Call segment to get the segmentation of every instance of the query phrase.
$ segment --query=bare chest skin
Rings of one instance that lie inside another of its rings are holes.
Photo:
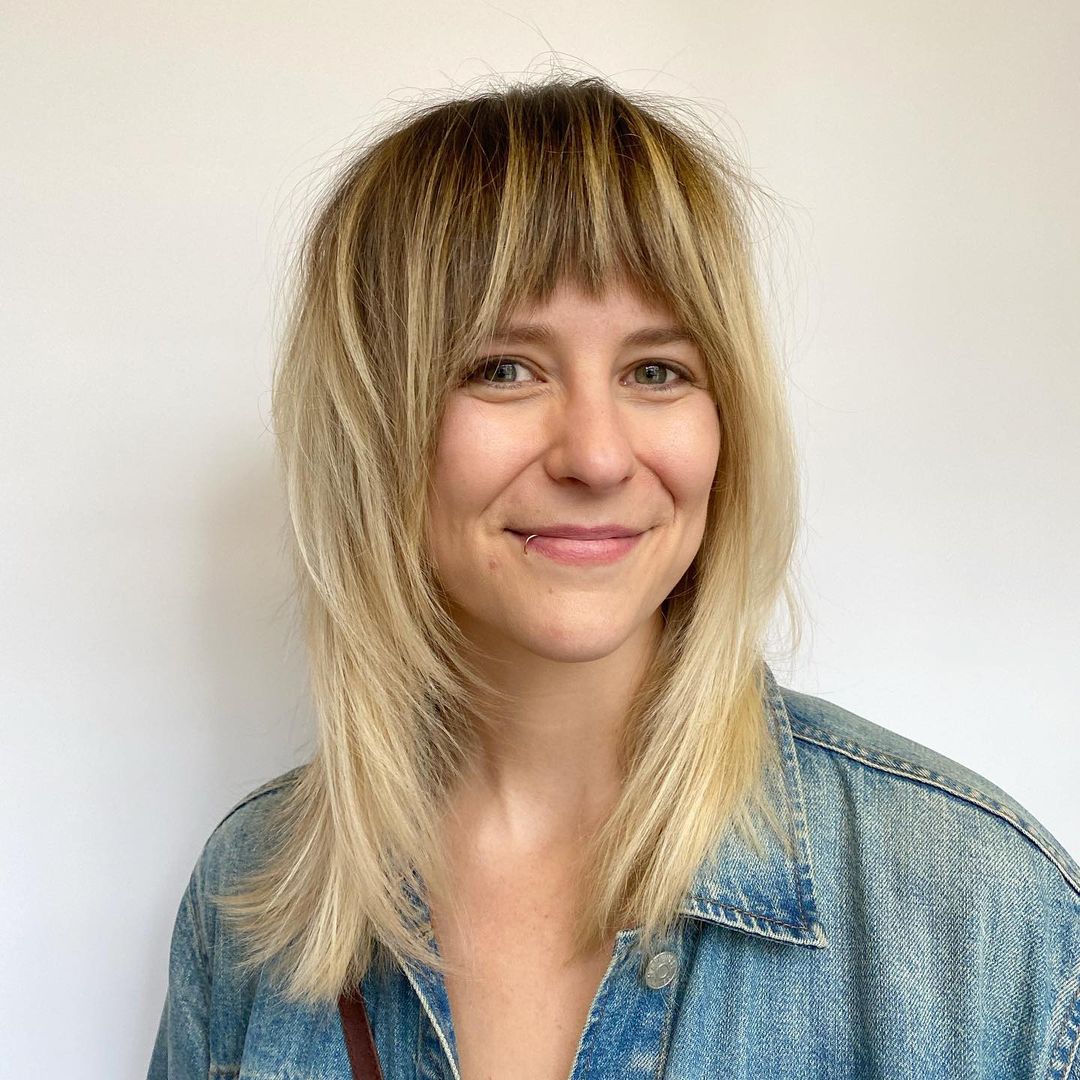
[[[459,868],[457,904],[447,905],[430,898],[432,925],[441,954],[463,970],[447,974],[446,981],[456,1039],[462,1080],[567,1080],[594,996],[611,960],[615,937],[585,962],[568,965],[570,924],[576,901],[574,866],[548,858],[513,864],[503,859],[494,867]]]

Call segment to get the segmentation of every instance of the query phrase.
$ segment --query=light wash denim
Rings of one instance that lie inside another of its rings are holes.
[[[793,862],[773,840],[763,861],[730,837],[701,867],[673,933],[650,958],[636,955],[634,930],[621,931],[585,1023],[570,1079],[767,1080],[878,1078],[893,1080],[1080,1080],[1080,868],[1050,833],[1007,793],[963,765],[822,699],[780,687],[767,671],[767,712],[785,764],[769,787],[796,844]],[[235,966],[237,947],[206,897],[252,867],[265,849],[267,812],[297,770],[254,790],[225,817],[207,841],[180,904],[172,939],[168,988],[148,1080],[239,1077],[250,1080],[349,1080],[350,1070],[336,1004],[310,1010],[286,1003],[264,977],[239,978]],[[389,980],[369,971],[363,987],[385,1080],[458,1080],[456,1043],[445,985],[431,970],[395,967]]]

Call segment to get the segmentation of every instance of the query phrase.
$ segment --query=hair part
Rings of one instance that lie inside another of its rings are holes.
[[[677,105],[618,90],[598,77],[558,77],[486,90],[418,107],[351,158],[315,210],[306,231],[274,379],[273,414],[288,501],[317,728],[315,752],[275,807],[274,845],[263,866],[216,901],[243,943],[245,966],[269,965],[290,997],[311,1003],[330,1000],[362,977],[383,947],[403,959],[446,971],[411,894],[423,884],[446,896],[451,882],[440,826],[444,797],[478,752],[479,703],[496,692],[465,659],[469,649],[448,612],[425,539],[428,484],[442,406],[506,314],[569,280],[594,297],[619,280],[668,307],[693,337],[706,364],[721,428],[720,454],[701,549],[662,607],[665,623],[660,646],[635,695],[620,745],[622,791],[609,817],[590,839],[573,950],[589,955],[621,927],[637,926],[643,952],[672,927],[698,865],[732,828],[759,853],[764,829],[786,844],[787,834],[764,796],[764,773],[778,762],[764,714],[763,643],[776,600],[786,600],[791,634],[800,635],[789,570],[799,517],[796,461],[783,390],[762,320],[748,225],[756,187],[713,135],[684,120]]]

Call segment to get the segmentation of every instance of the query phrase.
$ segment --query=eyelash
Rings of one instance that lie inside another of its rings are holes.
[[[692,384],[693,380],[689,373],[677,366],[662,361],[645,361],[635,365],[634,370],[647,366],[654,366],[669,369],[677,375],[679,379],[663,384],[635,384],[648,390],[663,393],[676,389],[685,384]],[[467,375],[465,381],[470,382],[479,374],[490,368],[496,369],[509,364],[518,364],[531,370],[530,365],[518,358],[495,356],[486,358]],[[499,382],[485,379],[486,386],[497,389],[517,387],[524,384],[516,382]]]

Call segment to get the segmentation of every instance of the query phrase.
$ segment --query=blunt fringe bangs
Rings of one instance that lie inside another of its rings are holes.
[[[390,956],[446,971],[418,902],[426,885],[445,896],[449,880],[439,826],[443,797],[478,751],[479,702],[495,692],[468,663],[461,633],[449,616],[425,539],[428,482],[443,401],[464,378],[501,321],[522,302],[543,301],[567,278],[596,298],[617,279],[668,307],[695,341],[706,364],[721,427],[721,451],[701,548],[662,608],[665,622],[659,651],[638,688],[619,749],[623,782],[616,808],[590,841],[574,947],[584,957],[624,926],[640,928],[635,947],[647,953],[673,926],[699,864],[731,829],[759,854],[767,831],[787,848],[787,833],[765,795],[767,774],[779,761],[763,712],[765,638],[777,601],[785,600],[793,642],[801,633],[790,569],[799,520],[798,470],[782,385],[763,323],[749,224],[756,187],[706,125],[690,121],[679,104],[618,90],[600,77],[558,77],[491,88],[414,108],[352,154],[314,207],[298,251],[273,387],[273,419],[292,527],[291,542],[317,728],[314,752],[275,801],[271,851],[236,887],[215,898],[253,970],[266,964],[287,997],[312,1004],[330,1001]]]

